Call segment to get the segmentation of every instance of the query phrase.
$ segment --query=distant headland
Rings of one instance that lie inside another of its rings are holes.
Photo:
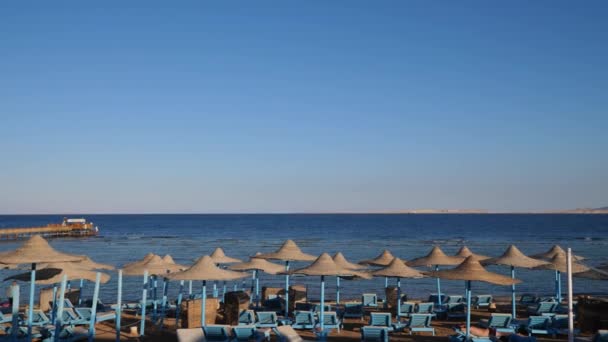
[[[379,213],[396,214],[608,214],[608,206],[604,207],[594,208],[582,208],[559,210],[531,211],[496,211],[481,209],[411,209],[388,211],[384,211]]]

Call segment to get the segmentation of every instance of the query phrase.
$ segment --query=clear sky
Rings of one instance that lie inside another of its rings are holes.
[[[608,206],[608,1],[356,1],[99,1],[1,1],[0,6],[0,213],[195,212],[283,212],[392,210],[420,208],[484,208],[494,210],[536,210]]]

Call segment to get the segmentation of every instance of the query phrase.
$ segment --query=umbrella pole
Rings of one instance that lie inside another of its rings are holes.
[[[441,286],[440,278],[436,278],[437,284],[437,289],[438,305],[440,306],[442,305],[442,301]],[[435,271],[439,271],[439,265],[435,265]]]
[[[340,304],[340,276],[336,277],[336,304]]]
[[[67,275],[64,274],[62,278],[60,292],[60,299],[58,305],[57,314],[55,322],[54,341],[57,342],[59,341],[59,336],[61,332],[63,311],[64,309],[65,296],[65,292],[67,284]]]
[[[176,324],[175,322],[176,329],[179,328],[179,317],[181,304],[183,295],[182,296],[184,285],[184,281],[182,280],[181,279],[180,284],[179,291],[177,299],[176,312]]]
[[[20,291],[19,285],[11,285],[10,290],[11,288],[11,296],[13,301],[12,304],[12,314],[11,337],[11,341],[17,341],[17,333],[19,329],[17,328],[19,324],[19,305],[20,297],[19,299]]]
[[[147,300],[147,288],[149,284],[148,283],[148,272],[146,269],[144,272],[143,280],[142,301],[141,315],[140,330],[140,336],[144,336],[145,330],[145,320]]]
[[[206,280],[203,280],[202,288],[201,313],[201,326],[203,327],[205,326],[206,306]]]
[[[152,276],[153,282],[153,303],[152,322],[154,322],[155,324],[157,317],[157,276],[155,275]]]
[[[400,319],[401,309],[400,311],[401,297],[401,279],[399,278],[397,278],[397,321],[401,320]]]
[[[255,283],[256,289],[255,288],[256,293],[256,307],[259,308],[260,304],[260,298],[259,279],[259,270],[256,270],[255,273],[256,281],[255,279],[256,285]]]
[[[516,301],[515,288],[515,284],[514,282],[511,286],[511,290],[512,310],[512,318],[515,319],[516,319]],[[515,279],[515,267],[513,266],[511,266],[511,278],[514,279]]]
[[[56,301],[57,291],[57,286],[58,285],[54,284],[53,289],[53,296],[51,312],[51,321],[53,322],[55,321],[56,311],[57,299]]]
[[[285,283],[285,306],[286,304],[285,311],[285,318],[288,318],[289,316],[289,274],[286,274]],[[287,273],[289,270],[289,261],[286,261],[285,264],[285,269]]]
[[[189,298],[193,297],[192,296],[192,280],[189,280],[188,291]]]
[[[562,297],[561,278],[561,273],[558,269],[556,272],[557,286],[557,299],[558,303],[561,303]]]
[[[122,304],[122,269],[118,269],[118,287],[117,294],[116,317],[115,322],[116,338],[116,342],[120,341],[121,324]]]
[[[385,287],[384,304],[384,308],[386,308],[388,304],[387,301],[387,297],[388,281],[388,277],[385,277]]]
[[[213,286],[213,292],[212,294],[213,298],[218,298],[219,294],[219,292],[217,288],[217,281],[214,281]]]
[[[30,294],[29,300],[28,317],[27,323],[28,325],[28,329],[27,340],[31,342],[32,336],[32,321],[33,315],[34,299],[35,291],[36,269],[36,263],[32,263],[31,265]]]
[[[160,321],[160,328],[161,332],[164,324],[164,321],[166,310],[168,294],[169,280],[165,277],[163,277],[163,294],[161,306]]]
[[[574,342],[574,325],[573,302],[573,295],[572,272],[572,253],[571,248],[567,248],[567,273],[568,287],[567,291],[568,291],[568,342]]]
[[[466,296],[467,304],[466,327],[466,338],[467,342],[470,336],[471,315],[471,280],[467,281],[467,292]]]
[[[325,309],[324,305],[325,301],[325,276],[321,276],[321,297],[320,302],[321,300],[320,315],[320,336],[321,340],[324,340],[324,313]]]
[[[101,273],[97,271],[96,276],[96,278],[94,290],[90,321],[88,335],[88,340],[89,342],[93,342],[95,336],[95,332],[96,314],[99,291]]]
[[[258,270],[253,270],[252,274],[250,291],[251,295],[250,296],[250,304],[252,304],[254,300],[255,292],[255,285],[256,271]]]
[[[82,301],[82,291],[84,283],[84,279],[80,279],[79,287],[78,300],[78,305],[81,305]]]

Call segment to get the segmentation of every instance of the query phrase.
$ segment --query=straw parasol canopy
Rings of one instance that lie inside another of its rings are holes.
[[[326,276],[355,277],[365,279],[371,279],[372,277],[370,274],[340,267],[336,264],[328,253],[323,253],[309,266],[291,271],[284,272],[290,274],[298,274],[310,276]]]
[[[552,248],[547,251],[543,253],[536,254],[531,256],[532,258],[548,260],[552,259],[555,255],[560,254],[566,255],[566,251],[561,247],[558,245],[553,245]],[[580,261],[584,260],[584,257],[575,255],[572,255],[572,260],[575,261]]]
[[[244,262],[235,264],[228,267],[230,270],[239,271],[244,271],[259,270],[264,272],[268,274],[276,274],[284,270],[284,266],[269,262],[269,261],[256,257],[261,254],[256,252],[256,256],[250,258],[249,262]]]
[[[185,267],[174,263],[169,263],[165,261],[158,255],[154,255],[144,262],[136,262],[126,266],[123,269],[123,274],[132,276],[143,275],[147,270],[149,275],[166,275],[167,273],[171,273],[179,271]]]
[[[485,260],[491,258],[488,256],[473,253],[467,246],[462,246],[459,250],[454,256],[465,258],[472,256],[474,260],[481,261],[481,260]]]
[[[558,253],[553,256],[549,261],[550,262],[534,267],[534,269],[539,270],[550,270],[562,272],[564,273],[567,272],[567,258],[565,254]],[[581,272],[588,271],[589,267],[578,263],[572,262],[572,273],[575,274]]]
[[[139,265],[144,264],[152,259],[155,255],[154,253],[147,253],[142,259],[132,262],[123,265],[123,268],[136,267],[134,266]]]
[[[359,264],[365,265],[380,266],[388,266],[393,260],[395,258],[391,252],[387,250],[385,250],[379,254],[376,258],[367,260],[360,261]]]
[[[217,247],[210,256],[213,261],[217,264],[222,264],[237,263],[242,262],[242,260],[234,258],[228,257],[223,250],[224,249]]]
[[[608,272],[602,270],[597,268],[589,267],[589,269],[585,271],[576,273],[573,273],[573,277],[589,279],[594,280],[608,280]]]
[[[547,262],[532,258],[525,255],[514,245],[510,245],[504,253],[500,257],[487,259],[480,262],[484,265],[500,265],[516,267],[521,268],[533,268],[542,265],[547,264]]]
[[[337,252],[333,257],[333,260],[338,266],[346,269],[357,270],[365,269],[365,267],[361,265],[352,263],[347,260],[341,252]]]
[[[278,250],[274,252],[261,254],[256,256],[256,258],[268,259],[272,260],[293,261],[312,261],[316,259],[316,257],[309,254],[303,253],[297,245],[293,240],[286,240],[283,244]]]
[[[180,270],[183,270],[189,267],[186,266],[181,264],[177,264],[174,260],[171,255],[167,254],[166,255],[162,257],[162,261],[168,264],[178,266]]]
[[[467,257],[464,262],[452,269],[448,269],[444,270],[423,272],[426,275],[438,278],[452,280],[479,281],[485,282],[498,285],[510,285],[520,283],[521,281],[510,277],[487,271],[480,263],[480,262],[471,257]]]
[[[386,267],[376,271],[372,272],[372,276],[378,276],[394,278],[421,278],[425,276],[422,273],[415,269],[406,266],[404,262],[399,258],[394,258],[392,262]]]
[[[408,262],[407,261],[407,265],[413,267],[427,266],[442,265],[448,265],[446,266],[454,265],[458,265],[463,262],[464,258],[457,256],[449,256],[444,253],[438,246],[434,246],[431,250],[426,256],[414,259]]]
[[[243,278],[248,276],[247,273],[231,271],[232,270],[224,270],[216,266],[216,262],[209,256],[203,256],[189,268],[183,271],[172,273],[168,275],[168,278],[175,280],[199,280],[212,281],[233,280]]]
[[[77,263],[69,262],[64,262],[60,263],[48,263],[45,268],[40,271],[48,269],[51,270],[61,270],[53,276],[45,279],[36,279],[36,283],[42,285],[48,285],[60,283],[64,275],[67,277],[67,280],[83,279],[91,281],[96,281],[96,272],[79,267]],[[15,279],[25,281],[30,281],[30,276],[29,272],[16,275],[6,279]],[[109,282],[110,276],[105,273],[101,273],[100,282],[105,283]]]
[[[107,264],[99,263],[96,262],[91,259],[87,256],[83,256],[83,259],[74,263],[75,265],[73,266],[88,270],[113,270],[116,268],[115,267]],[[39,265],[40,269],[48,268],[49,263],[44,263]]]
[[[62,269],[52,268],[44,268],[36,272],[36,283],[41,280],[45,280],[53,277],[60,273],[61,273]],[[30,276],[31,276],[29,272],[23,273],[11,276],[2,280],[5,281],[12,280],[16,280],[25,282],[29,282],[31,280]]]
[[[72,262],[81,260],[85,257],[83,256],[68,254],[60,252],[51,247],[45,239],[38,235],[34,235],[16,249],[8,252],[0,253],[0,263],[5,264],[32,264],[54,262]]]

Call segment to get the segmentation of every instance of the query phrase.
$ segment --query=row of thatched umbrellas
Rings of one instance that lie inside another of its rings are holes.
[[[360,262],[364,265],[385,267],[372,272],[363,272],[362,266],[348,262],[340,252],[332,257],[325,253],[318,257],[302,252],[295,242],[288,240],[275,252],[255,255],[247,262],[235,263],[241,260],[227,257],[222,249],[218,249],[210,256],[202,256],[190,267],[176,264],[170,256],[161,257],[153,254],[148,254],[141,260],[124,265],[119,272],[118,284],[117,323],[117,340],[120,333],[120,317],[122,282],[122,274],[139,276],[143,275],[141,335],[143,335],[147,292],[150,286],[148,282],[149,275],[153,277],[154,284],[159,275],[168,280],[180,280],[180,291],[178,299],[178,309],[184,280],[202,280],[201,325],[205,324],[206,287],[207,281],[224,281],[244,278],[249,274],[235,271],[253,271],[256,285],[256,301],[259,306],[259,272],[285,275],[285,315],[288,316],[289,298],[289,276],[295,274],[321,277],[321,307],[324,307],[325,276],[337,276],[338,291],[341,277],[368,279],[372,276],[397,278],[398,290],[398,302],[400,298],[400,279],[405,278],[417,278],[428,276],[437,277],[438,297],[441,298],[439,278],[465,280],[467,301],[470,305],[470,281],[480,281],[501,285],[512,285],[514,306],[514,285],[520,281],[514,278],[514,267],[553,269],[557,272],[564,272],[565,267],[563,250],[556,248],[536,257],[552,258],[547,262],[525,256],[514,246],[510,246],[502,256],[496,259],[474,254],[464,246],[455,256],[447,256],[438,247],[434,247],[426,256],[405,262],[386,251],[374,259]],[[107,282],[110,276],[91,270],[112,269],[109,265],[98,264],[84,256],[66,254],[54,250],[42,237],[34,236],[15,251],[0,253],[0,264],[12,265],[32,263],[29,312],[28,317],[28,336],[31,336],[31,323],[34,288],[36,281],[36,265],[40,264],[46,270],[57,270],[56,274],[48,275],[49,279],[42,280],[47,284],[61,282],[61,297],[57,308],[56,331],[60,328],[60,320],[67,279],[84,279],[95,281],[95,288],[93,302],[93,313],[95,310],[100,282]],[[511,266],[511,278],[486,271],[481,264],[491,264]],[[573,272],[593,278],[603,278],[606,274],[579,264],[574,264]],[[314,261],[311,265],[295,270],[289,270],[290,261]],[[168,282],[164,281],[161,323],[167,298],[167,290]],[[436,270],[429,272],[420,272],[412,268],[417,266],[434,266]],[[271,263],[266,260],[280,260],[285,262],[285,267]],[[94,335],[94,316],[89,331],[90,340]],[[438,266],[459,266],[453,269],[440,271]],[[229,270],[218,267],[219,265],[233,263]],[[321,328],[323,328],[323,310],[321,310]],[[578,261],[582,257],[574,257]]]

